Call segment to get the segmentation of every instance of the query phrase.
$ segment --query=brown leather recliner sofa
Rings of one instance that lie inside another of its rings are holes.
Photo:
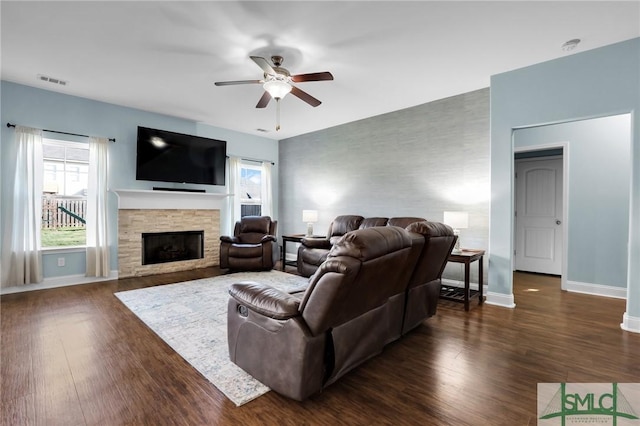
[[[424,271],[442,270],[442,250],[445,264],[456,238],[451,228],[445,225],[422,222],[414,227],[414,233],[397,226],[372,227],[349,232],[335,242],[326,259],[311,278],[305,292],[290,294],[266,285],[253,282],[236,283],[231,286],[228,308],[228,338],[230,359],[251,375],[278,393],[297,400],[303,400],[320,391],[360,364],[381,352],[386,344],[398,339],[401,335],[435,313],[438,294],[433,301],[433,290],[440,287],[440,278],[426,282],[432,276]],[[432,258],[437,259],[432,267],[418,267],[421,262],[432,263]],[[426,309],[416,309],[420,305],[427,305]]]
[[[297,258],[297,270],[300,275],[306,277],[310,277],[325,260],[332,246],[344,235],[349,232],[359,229],[364,229],[376,226],[396,226],[405,227],[412,223],[425,220],[424,218],[412,217],[397,217],[393,218],[379,217],[373,217],[367,218],[357,215],[342,215],[336,217],[329,225],[325,238],[311,237],[303,238],[298,249]]]

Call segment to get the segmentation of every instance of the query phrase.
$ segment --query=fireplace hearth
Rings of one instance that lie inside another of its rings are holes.
[[[154,233],[142,233],[142,265],[154,264],[172,262],[187,260],[200,259],[204,258],[204,230],[194,231],[160,232]]]

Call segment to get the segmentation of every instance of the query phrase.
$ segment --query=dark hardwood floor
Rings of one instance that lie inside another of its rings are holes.
[[[118,291],[201,278],[221,274],[218,268],[7,295],[1,297],[1,420],[3,425],[300,425],[536,425],[536,391],[538,382],[640,382],[640,335],[620,330],[625,301],[560,291],[558,278],[520,273],[515,274],[516,309],[474,304],[467,313],[460,303],[441,301],[437,315],[403,338],[387,347],[384,352],[350,373],[318,395],[302,403],[286,399],[272,392],[238,408],[131,313],[113,294]]]

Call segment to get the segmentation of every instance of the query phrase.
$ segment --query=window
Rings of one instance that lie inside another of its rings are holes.
[[[241,216],[242,217],[250,215],[260,216],[262,213],[262,165],[254,165],[242,162],[241,166],[240,190]]]
[[[41,244],[43,248],[70,246],[84,246],[86,242],[86,231],[85,224],[87,197],[89,162],[89,144],[59,140],[43,139],[43,182]]]

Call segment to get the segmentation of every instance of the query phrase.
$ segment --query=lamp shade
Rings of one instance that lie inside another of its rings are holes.
[[[444,211],[444,223],[450,226],[455,229],[464,229],[468,228],[468,212],[452,211]]]
[[[278,80],[269,80],[263,84],[263,88],[269,93],[272,98],[277,99],[281,99],[285,97],[292,89],[291,85],[284,81]]]
[[[318,214],[317,210],[303,210],[302,215],[302,221],[306,223],[313,223],[317,222],[318,218]]]

